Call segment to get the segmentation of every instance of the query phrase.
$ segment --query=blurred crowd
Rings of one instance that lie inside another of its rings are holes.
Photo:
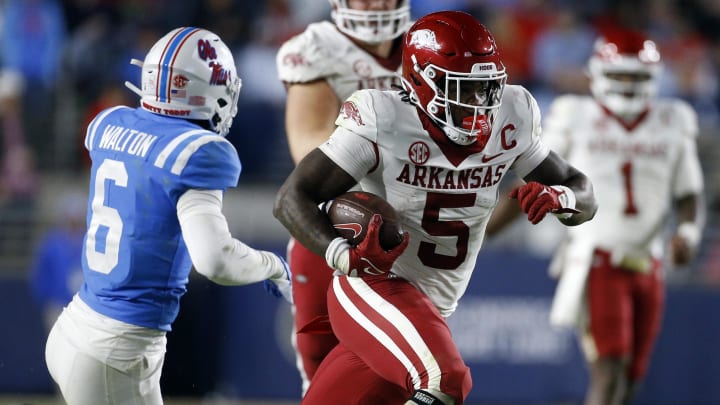
[[[86,124],[101,109],[115,104],[137,105],[136,97],[124,87],[123,81],[139,82],[140,71],[129,63],[131,58],[141,59],[157,38],[174,27],[191,25],[206,28],[220,35],[234,52],[239,74],[243,81],[238,115],[228,138],[236,145],[244,166],[241,184],[279,185],[292,168],[283,129],[284,88],[276,76],[275,53],[282,42],[303,30],[308,23],[329,18],[330,6],[326,0],[275,0],[253,1],[231,0],[0,0],[0,130],[3,146],[0,164],[0,226],[3,235],[26,233],[35,216],[43,178],[56,173],[83,176],[88,163],[82,144]],[[597,35],[614,36],[641,30],[658,43],[666,66],[660,94],[678,96],[691,103],[699,114],[701,130],[699,144],[706,177],[709,216],[704,247],[699,264],[702,281],[720,284],[720,210],[720,169],[714,160],[720,141],[720,3],[716,0],[451,0],[410,0],[414,18],[439,9],[467,10],[486,24],[495,35],[509,74],[509,82],[527,86],[545,110],[555,94],[588,92],[584,68]],[[0,258],[8,252],[21,252],[34,235],[28,234],[25,241],[0,237]],[[13,267],[0,259],[0,267]]]

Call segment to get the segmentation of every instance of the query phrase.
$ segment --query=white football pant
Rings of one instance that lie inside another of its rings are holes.
[[[115,320],[99,314],[91,309],[76,295],[73,300],[63,311],[51,330],[47,341],[45,354],[47,367],[52,377],[58,385],[64,398],[68,405],[159,405],[163,404],[160,387],[160,380],[166,345],[165,332],[136,326]]]

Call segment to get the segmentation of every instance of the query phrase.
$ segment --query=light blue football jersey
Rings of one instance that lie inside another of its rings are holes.
[[[88,204],[87,231],[84,241],[82,262],[84,282],[79,295],[94,310],[111,318],[135,325],[169,331],[178,313],[180,297],[185,293],[192,264],[181,231],[176,209],[178,198],[189,189],[225,190],[237,185],[241,169],[237,152],[232,144],[223,137],[188,121],[154,114],[142,109],[121,106],[105,110],[96,116],[88,127],[85,140],[92,162]]]

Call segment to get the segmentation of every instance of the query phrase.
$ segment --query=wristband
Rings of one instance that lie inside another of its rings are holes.
[[[701,229],[696,223],[692,222],[682,222],[678,227],[676,233],[685,240],[690,247],[694,249],[699,245],[701,238]]]
[[[325,257],[328,266],[334,269],[338,270],[344,274],[347,274],[349,270],[349,252],[351,247],[345,238],[337,237],[331,241],[326,250]]]
[[[575,194],[572,189],[568,187],[560,185],[549,186],[558,193],[557,197],[561,205],[563,212],[557,213],[552,213],[557,217],[561,219],[565,219],[570,217],[577,212],[575,208],[576,204],[576,198]]]

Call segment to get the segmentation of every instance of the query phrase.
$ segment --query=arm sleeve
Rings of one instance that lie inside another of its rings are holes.
[[[284,267],[278,256],[273,253],[254,249],[231,236],[226,219],[222,212],[222,192],[218,190],[202,190],[190,189],[178,199],[177,212],[183,236],[196,271],[219,285],[243,285],[285,276]]]

